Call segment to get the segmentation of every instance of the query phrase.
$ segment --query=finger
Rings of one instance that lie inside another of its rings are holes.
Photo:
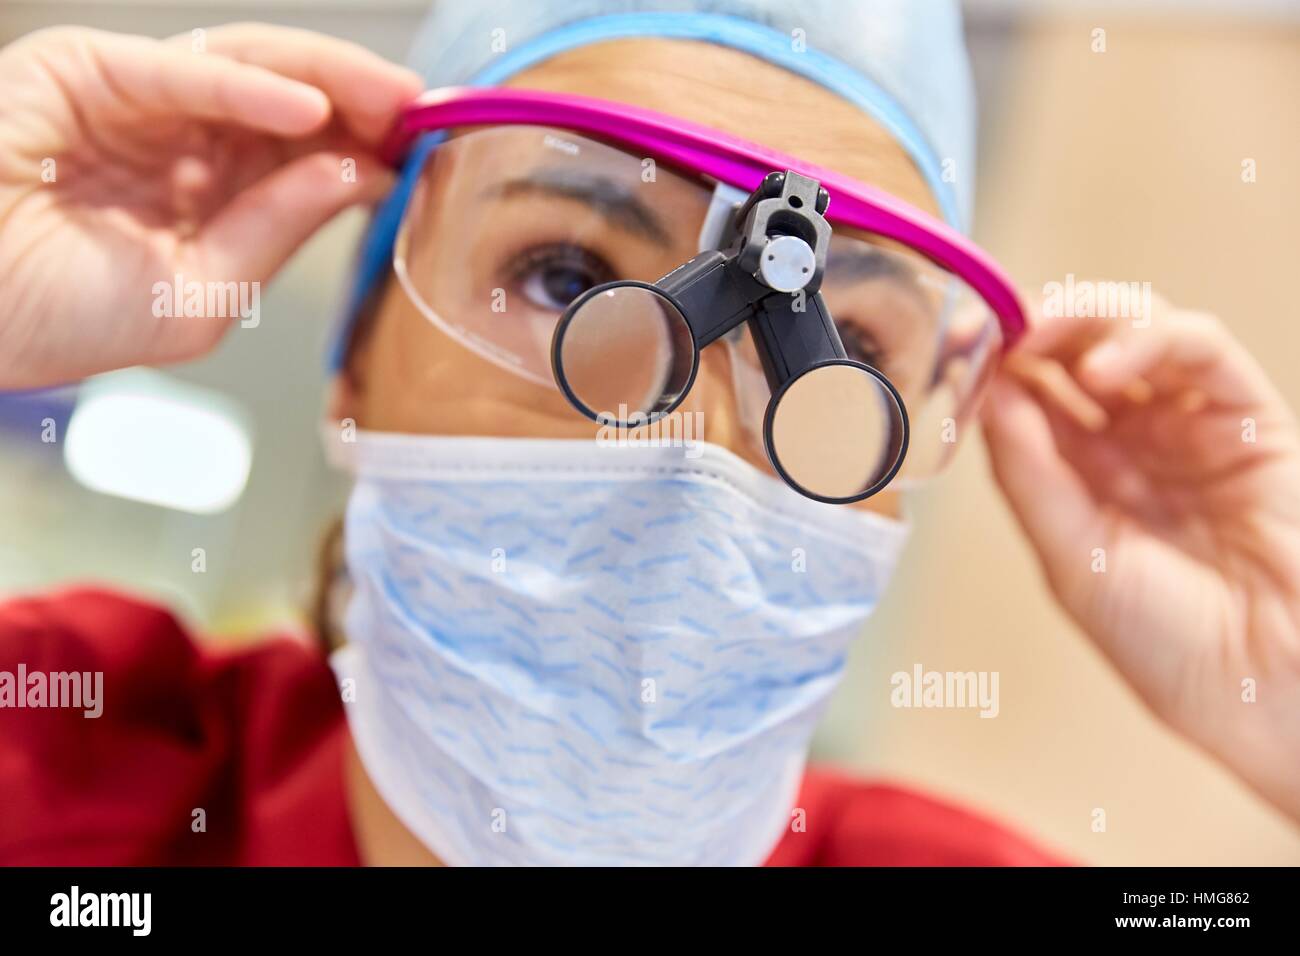
[[[1262,368],[1216,319],[1208,315],[1182,312],[1164,315],[1159,322],[1098,343],[1079,359],[1076,370],[1081,383],[1092,392],[1106,396],[1120,393],[1137,381],[1147,382],[1158,394],[1199,393],[1218,405],[1247,406],[1281,401]]]
[[[1048,415],[1024,388],[1005,377],[998,377],[991,388],[983,415],[984,433],[992,470],[1015,515],[1037,549],[1044,555],[1046,569],[1071,566],[1083,541],[1097,540],[1099,511],[1084,481],[1059,450]]]
[[[378,201],[392,186],[393,173],[375,159],[365,156],[347,157],[331,152],[321,152],[293,160],[242,191],[204,225],[195,238],[193,248],[203,274],[221,280],[263,281],[270,278],[301,244],[334,215],[350,205]],[[355,176],[344,174],[352,168],[344,165],[355,161]]]
[[[1013,355],[1004,366],[1004,373],[1026,387],[1041,400],[1049,402],[1083,429],[1092,432],[1100,432],[1109,422],[1107,411],[1083,388],[1062,364],[1054,360],[1026,353]]]
[[[1074,307],[1066,308],[1059,302],[1052,305],[1042,297],[1028,313],[1030,333],[1017,345],[1017,350],[1055,358],[1067,364],[1093,344],[1104,338],[1121,334],[1134,327],[1134,319],[1117,317],[1105,310],[1090,306],[1084,314],[1074,314]],[[1169,305],[1161,296],[1152,294],[1146,310],[1146,318],[1168,311]],[[1113,283],[1097,283],[1105,287]]]
[[[208,53],[255,65],[314,86],[326,94],[332,102],[337,116],[356,137],[373,146],[388,132],[402,106],[417,96],[423,87],[421,76],[350,42],[306,30],[252,23],[219,26],[205,31],[202,40]],[[179,45],[194,44],[193,34],[183,34],[167,42]]]
[[[79,32],[73,41],[83,45],[82,53],[98,66],[104,77],[104,90],[99,95],[115,95],[143,116],[159,117],[187,116],[214,122],[224,122],[282,136],[302,136],[325,125],[330,115],[332,105],[324,93],[312,86],[262,68],[225,58],[193,54],[171,45],[139,37],[93,33],[94,43]]]
[[[1113,331],[1114,323],[1110,320],[1095,316],[1045,316],[1040,312],[1031,313],[1029,331],[1016,346],[1016,351],[1045,357],[1068,358]]]

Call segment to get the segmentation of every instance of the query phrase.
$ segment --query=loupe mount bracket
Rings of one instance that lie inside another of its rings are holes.
[[[736,255],[738,267],[774,291],[792,293],[802,290],[810,296],[819,290],[825,272],[827,252],[832,230],[823,215],[829,204],[829,194],[817,181],[788,170],[769,173],[737,212],[738,232]]]
[[[705,250],[654,283],[676,300],[687,320],[700,349],[763,312],[790,317],[808,307],[819,316],[827,312],[818,294],[824,275],[832,230],[823,215],[830,202],[828,193],[817,181],[788,170],[771,172],[732,216],[732,238],[725,249]],[[816,325],[828,325],[835,358],[845,355],[829,319]]]

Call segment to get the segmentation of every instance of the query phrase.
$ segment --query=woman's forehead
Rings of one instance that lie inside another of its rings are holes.
[[[863,111],[811,81],[745,53],[701,41],[645,38],[609,41],[565,52],[514,76],[508,86],[599,97],[666,113],[756,142],[866,182],[934,215],[939,209],[919,170],[892,136]]]

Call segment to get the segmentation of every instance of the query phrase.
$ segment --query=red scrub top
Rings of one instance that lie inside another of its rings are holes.
[[[231,651],[194,640],[170,612],[152,604],[101,589],[76,589],[0,603],[0,672],[103,671],[102,716],[88,720],[81,710],[0,707],[0,865],[356,865],[359,861],[345,803],[342,768],[347,726],[332,673],[316,648],[283,636]],[[832,772],[812,770],[805,777],[798,805],[806,810],[806,832],[787,832],[768,865],[1042,865],[1063,862],[1002,827],[965,810],[899,787],[858,782]]]

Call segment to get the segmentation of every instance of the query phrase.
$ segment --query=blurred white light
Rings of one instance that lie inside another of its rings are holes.
[[[85,386],[66,431],[64,458],[68,470],[82,485],[101,493],[197,514],[213,514],[229,508],[242,494],[251,468],[251,441],[234,405],[217,393],[180,382],[157,373],[132,370],[98,378]]]

